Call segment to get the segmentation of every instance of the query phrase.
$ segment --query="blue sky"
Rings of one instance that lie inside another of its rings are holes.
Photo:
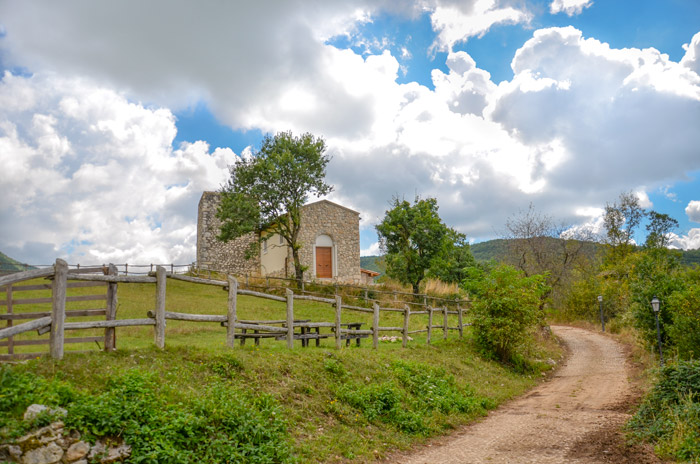
[[[500,237],[507,219],[530,205],[568,226],[599,233],[601,208],[626,190],[637,193],[645,207],[670,214],[680,222],[673,243],[680,248],[700,248],[700,10],[698,1],[485,0],[256,2],[252,4],[205,2],[177,5],[164,1],[87,3],[73,0],[57,5],[49,1],[0,3],[0,160],[6,168],[0,176],[0,250],[24,262],[50,262],[58,255],[76,262],[192,262],[196,245],[196,205],[203,190],[215,190],[226,180],[226,168],[269,133],[285,130],[323,135],[333,158],[327,178],[336,188],[329,198],[361,212],[361,246],[365,254],[377,252],[375,226],[393,196],[436,196],[444,221],[476,241]]]

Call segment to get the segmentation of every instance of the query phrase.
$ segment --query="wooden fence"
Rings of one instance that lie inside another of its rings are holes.
[[[44,313],[31,313],[21,317],[37,319],[17,325],[12,323],[16,318],[8,311],[7,317],[0,318],[8,321],[8,326],[0,330],[0,340],[6,339],[11,340],[13,336],[36,329],[40,334],[49,332],[49,355],[58,360],[64,356],[64,344],[74,340],[65,338],[65,330],[96,329],[105,329],[104,350],[115,350],[115,328],[121,327],[149,325],[154,327],[154,342],[157,347],[165,348],[166,320],[219,323],[226,328],[226,346],[234,347],[237,338],[250,338],[246,330],[284,338],[288,348],[293,349],[295,340],[334,338],[336,348],[341,349],[343,340],[372,336],[373,348],[377,349],[380,332],[399,332],[402,337],[402,346],[406,347],[410,334],[427,333],[427,343],[430,343],[436,330],[442,331],[443,338],[447,339],[450,330],[455,330],[463,337],[463,316],[466,309],[456,301],[456,309],[426,307],[416,311],[412,310],[410,304],[404,304],[402,308],[382,307],[375,300],[371,308],[344,304],[342,296],[336,295],[332,298],[300,294],[296,294],[289,288],[285,289],[285,296],[274,295],[240,288],[235,277],[227,275],[227,280],[206,279],[168,272],[161,266],[157,266],[153,275],[139,276],[118,275],[115,265],[108,266],[101,276],[94,274],[94,269],[69,270],[67,263],[59,258],[53,266],[0,277],[0,289],[5,288],[7,293],[6,299],[8,309],[23,302],[12,298],[12,293],[18,283],[37,278],[51,278],[51,299],[42,299],[42,303],[51,301],[51,311]],[[166,298],[167,278],[199,284],[219,286],[228,291],[227,315],[203,315],[166,311]],[[154,311],[148,311],[146,319],[116,319],[117,297],[117,287],[118,283],[155,283],[156,304]],[[237,315],[238,295],[247,295],[286,303],[286,319],[282,321],[256,321],[238,320]],[[66,311],[66,302],[75,301],[66,295],[68,289],[88,285],[101,284],[107,286],[105,310],[83,310],[79,313]],[[334,322],[316,321],[297,321],[294,317],[294,300],[304,300],[325,303],[334,307]],[[369,330],[358,329],[356,324],[342,324],[343,311],[373,313],[372,326]],[[398,312],[403,314],[403,326],[380,326],[380,312]],[[409,331],[410,317],[427,314],[427,325],[425,329]],[[81,322],[66,322],[66,316],[105,315],[105,319]],[[457,326],[449,328],[448,319],[449,314],[457,315]],[[333,333],[320,333],[321,328],[329,328]],[[442,323],[434,324],[436,315],[441,316]],[[7,353],[6,358],[18,357],[13,353]]]

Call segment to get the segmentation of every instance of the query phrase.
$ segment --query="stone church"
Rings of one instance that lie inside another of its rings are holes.
[[[301,213],[301,226],[299,235],[301,263],[308,267],[303,278],[314,280],[326,280],[354,284],[362,282],[366,276],[362,274],[360,267],[359,214],[353,210],[327,200],[320,200],[303,206]],[[294,269],[291,251],[282,238],[276,234],[268,236],[261,244],[259,255],[246,259],[245,252],[250,244],[258,240],[260,232],[252,233],[226,243],[220,242],[216,239],[221,223],[215,216],[220,200],[220,194],[216,192],[204,192],[199,202],[197,234],[197,266],[201,269],[217,270],[239,275],[245,274],[263,276],[294,277]]]

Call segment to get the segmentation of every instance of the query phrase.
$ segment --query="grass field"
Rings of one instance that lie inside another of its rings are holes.
[[[259,430],[264,430],[271,424],[283,431],[280,445],[285,452],[260,458],[247,457],[240,462],[370,462],[469,422],[507,399],[524,392],[539,380],[541,372],[552,367],[545,361],[562,353],[554,341],[544,341],[530,353],[529,370],[519,372],[479,356],[474,349],[467,329],[462,340],[451,330],[449,340],[442,340],[442,331],[436,331],[431,345],[426,344],[424,335],[416,336],[404,350],[399,343],[382,342],[376,351],[366,339],[361,345],[336,350],[334,339],[323,340],[320,347],[302,348],[298,340],[293,350],[287,349],[284,341],[262,340],[258,348],[249,340],[245,347],[226,348],[226,329],[214,323],[167,321],[165,350],[154,348],[152,327],[117,328],[117,352],[100,352],[94,344],[67,345],[65,359],[57,362],[45,357],[3,368],[2,374],[10,386],[12,378],[23,375],[38,376],[34,384],[57,382],[74,392],[70,395],[50,395],[37,386],[37,394],[21,393],[1,411],[9,438],[25,403],[40,398],[54,398],[72,411],[82,411],[85,403],[97,397],[109,398],[116,379],[142,379],[158,408],[152,415],[164,414],[171,418],[200,409],[207,420],[213,420],[228,403],[215,400],[223,392],[246,399],[262,411],[271,411],[275,418],[259,419]],[[218,287],[169,280],[166,307],[170,311],[203,314],[226,314],[227,293]],[[156,305],[154,284],[119,284],[118,319],[142,318]],[[285,304],[247,296],[238,296],[238,319],[285,319]],[[332,322],[335,310],[328,304],[295,301],[295,318]],[[190,437],[191,445],[160,445],[159,450],[174,448],[182,456],[202,442],[216,441],[210,436]],[[404,318],[400,313],[381,313],[380,326],[401,326]],[[344,313],[343,322],[364,322],[364,328],[371,326],[371,313]],[[84,434],[98,436],[112,429],[75,424],[86,427]],[[411,317],[411,330],[426,326],[427,316]],[[128,441],[137,437],[124,424],[120,436]],[[183,432],[163,431],[156,442]],[[90,302],[75,302],[73,308],[90,306]],[[275,405],[272,409],[259,406],[269,400]],[[142,462],[164,462],[168,460],[155,458]],[[88,292],[95,289],[74,289],[74,293]],[[456,316],[451,316],[449,325],[456,326]],[[93,351],[73,354],[68,350]],[[83,331],[99,335],[105,331],[94,331]],[[29,292],[22,298],[37,297]],[[19,347],[26,351],[37,347]]]

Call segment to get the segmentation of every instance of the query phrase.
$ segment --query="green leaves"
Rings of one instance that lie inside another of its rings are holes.
[[[525,277],[522,272],[510,266],[501,265],[490,270],[481,280],[470,285],[477,299],[472,307],[474,318],[473,326],[476,343],[487,353],[492,354],[502,361],[511,361],[530,340],[531,329],[539,322],[543,315],[539,309],[540,296],[548,290],[545,282],[546,276],[540,275]]]
[[[417,196],[412,206],[407,200],[392,199],[392,209],[388,210],[384,219],[376,228],[382,249],[386,252],[387,275],[403,283],[412,285],[414,293],[418,293],[420,284],[429,269],[434,268],[436,276],[441,276],[452,282],[459,278],[462,265],[467,266],[474,262],[463,234],[458,233],[444,224],[438,214],[437,200],[433,198],[422,199]]]
[[[268,135],[264,138],[260,150],[252,156],[241,160],[229,167],[230,177],[225,187],[221,189],[222,201],[216,216],[222,221],[219,240],[229,241],[251,232],[266,231],[279,234],[293,251],[294,263],[297,273],[297,278],[301,278],[303,272],[298,257],[299,244],[297,238],[301,220],[300,210],[310,195],[319,196],[332,192],[332,186],[325,183],[325,171],[330,158],[326,153],[325,141],[308,133],[296,137],[290,132],[280,132],[273,137]]]

